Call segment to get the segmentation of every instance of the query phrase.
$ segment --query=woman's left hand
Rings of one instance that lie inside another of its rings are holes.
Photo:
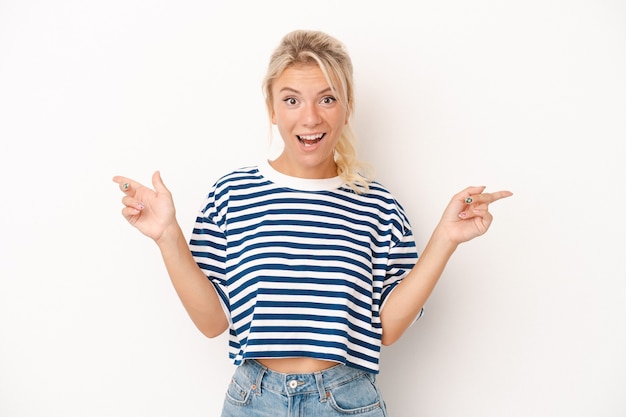
[[[514,195],[509,191],[499,191],[491,193],[484,193],[486,187],[481,186],[479,187],[469,187],[454,196],[444,211],[438,227],[439,231],[444,233],[453,243],[458,244],[468,241],[487,232],[492,222],[493,217],[489,210],[489,205],[495,201]]]

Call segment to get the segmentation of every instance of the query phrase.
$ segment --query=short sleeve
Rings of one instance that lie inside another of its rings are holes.
[[[389,295],[393,290],[406,276],[412,269],[418,259],[418,255],[413,234],[409,224],[405,221],[401,236],[392,246],[388,255],[386,275],[383,284],[381,299],[381,311]]]
[[[204,201],[201,208],[198,213],[192,233],[189,244],[192,255],[197,264],[203,271],[209,280],[213,283],[220,298],[226,316],[230,318],[230,308],[227,293],[225,268],[226,262],[226,237],[224,229],[224,216],[220,214],[216,204],[214,191],[212,191]]]

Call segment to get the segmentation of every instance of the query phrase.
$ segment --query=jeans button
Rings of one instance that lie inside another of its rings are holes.
[[[291,380],[290,382],[289,380],[288,386],[293,389],[295,389],[296,388],[298,384],[296,380]]]

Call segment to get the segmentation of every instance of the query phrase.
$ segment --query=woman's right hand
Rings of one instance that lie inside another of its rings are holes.
[[[125,195],[122,199],[123,206],[122,213],[123,217],[132,225],[136,227],[140,232],[158,242],[170,227],[177,227],[175,208],[171,193],[166,187],[161,179],[160,172],[156,171],[152,177],[152,182],[154,190],[139,183],[129,178],[118,176],[113,177],[113,181],[118,184]]]

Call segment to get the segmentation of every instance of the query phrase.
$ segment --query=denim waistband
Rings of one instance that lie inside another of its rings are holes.
[[[362,370],[357,369],[341,364],[339,364],[330,368],[312,373],[299,373],[287,374],[274,371],[262,365],[255,360],[248,359],[238,367],[236,372],[245,377],[254,391],[258,393],[263,389],[270,390],[277,393],[288,396],[292,396],[306,394],[319,393],[321,400],[325,400],[327,396],[327,390],[337,386],[345,384],[366,374],[374,382],[375,375]]]

